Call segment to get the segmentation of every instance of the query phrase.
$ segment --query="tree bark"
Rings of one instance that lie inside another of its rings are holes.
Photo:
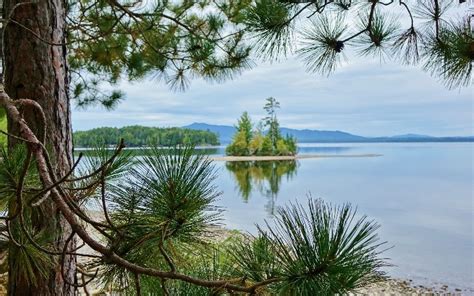
[[[72,142],[70,101],[68,93],[68,73],[65,46],[56,44],[64,44],[66,39],[66,0],[43,0],[18,4],[24,1],[12,0],[4,0],[4,18],[10,17],[15,21],[32,30],[39,38],[24,28],[13,22],[9,23],[5,29],[4,52],[5,67],[4,71],[5,89],[12,99],[28,98],[37,101],[45,113],[45,123],[36,111],[29,108],[22,108],[23,116],[41,140],[44,136],[46,146],[52,158],[55,172],[57,176],[63,176],[72,166]],[[25,278],[9,277],[8,290],[9,295],[73,295],[77,292],[75,288],[66,283],[75,282],[76,270],[76,258],[72,256],[66,256],[65,277],[67,281],[62,276],[58,258],[54,258],[55,266],[51,269],[47,278],[42,279],[35,285],[27,282]],[[58,210],[50,200],[42,204],[43,215],[40,219],[36,219],[33,225],[37,231],[46,229],[52,236],[53,246],[60,250],[71,231],[69,225],[60,215]],[[19,135],[18,126],[9,122],[8,131],[13,134]],[[11,149],[18,143],[11,139],[8,144]],[[10,263],[16,258],[9,258]]]

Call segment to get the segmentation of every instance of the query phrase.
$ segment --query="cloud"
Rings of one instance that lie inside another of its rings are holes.
[[[134,83],[122,82],[118,87],[127,93],[127,98],[115,111],[107,112],[99,108],[73,111],[73,124],[75,131],[101,126],[120,126],[136,124],[151,126],[180,126],[196,122],[204,122],[216,124],[233,124],[243,111],[248,111],[255,121],[264,116],[263,107],[265,98],[272,96],[281,102],[282,107],[279,113],[281,125],[285,127],[342,130],[369,136],[388,135],[412,132],[443,136],[448,135],[473,135],[473,111],[472,90],[466,89],[449,91],[436,79],[416,67],[405,67],[393,62],[381,63],[371,58],[353,57],[332,75],[328,77],[305,72],[305,64],[291,56],[288,60],[277,63],[261,63],[233,80],[218,84],[209,83],[199,79],[195,80],[188,91],[181,93],[172,92],[160,81],[150,79]]]

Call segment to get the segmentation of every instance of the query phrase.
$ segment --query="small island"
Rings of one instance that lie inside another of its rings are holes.
[[[281,107],[279,103],[275,98],[271,97],[266,99],[266,103],[264,109],[268,115],[254,127],[248,112],[244,112],[238,121],[236,128],[236,132],[233,138],[232,143],[227,146],[226,151],[226,156],[239,157],[283,157],[293,159],[297,153],[297,146],[296,139],[290,135],[282,136],[278,120],[276,114],[276,110]]]

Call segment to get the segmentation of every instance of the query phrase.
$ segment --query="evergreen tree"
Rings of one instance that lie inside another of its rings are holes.
[[[265,137],[260,130],[257,130],[257,131],[253,133],[253,136],[249,144],[249,154],[252,155],[261,155],[262,153],[263,144],[265,139]]]
[[[246,135],[244,131],[239,131],[234,135],[232,143],[226,147],[226,153],[227,155],[238,156],[245,156],[249,155],[248,143],[246,137]]]
[[[253,125],[250,118],[248,114],[248,112],[244,112],[239,119],[236,128],[238,132],[242,132],[245,136],[245,141],[246,139],[247,144],[249,144],[252,138],[253,134]]]
[[[280,104],[275,98],[271,97],[266,99],[267,103],[265,104],[264,109],[267,113],[267,117],[264,118],[265,126],[267,129],[267,136],[270,140],[272,148],[272,154],[276,154],[277,148],[277,143],[281,136],[278,119],[276,115],[276,110],[280,108]]]
[[[236,130],[236,134],[234,135],[232,143],[226,148],[226,154],[231,155],[238,156],[242,156],[251,155],[250,143],[252,139],[253,135],[253,125],[249,116],[247,112],[244,112],[238,120],[237,126],[235,126]]]
[[[262,146],[258,151],[259,155],[264,156],[273,155],[274,151],[272,142],[270,138],[271,137],[265,136],[263,141]]]
[[[285,138],[285,143],[287,147],[287,148],[291,155],[295,155],[298,151],[297,143],[296,138],[293,137],[289,135],[288,134]]]

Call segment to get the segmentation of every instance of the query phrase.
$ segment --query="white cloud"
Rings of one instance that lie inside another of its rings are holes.
[[[172,92],[161,82],[154,80],[148,80],[132,83],[123,82],[119,87],[126,92],[127,98],[115,111],[107,112],[97,108],[73,112],[73,127],[78,130],[101,126],[121,126],[135,124],[154,126],[180,126],[196,122],[204,122],[216,124],[233,124],[243,111],[248,111],[255,121],[264,115],[262,108],[265,98],[272,96],[281,102],[282,108],[279,113],[282,126],[290,127],[335,130],[343,130],[364,135],[388,135],[412,132],[436,135],[473,135],[473,98],[471,89],[449,91],[438,81],[416,67],[406,67],[393,63],[381,64],[373,59],[352,57],[347,65],[339,69],[330,78],[306,72],[302,62],[292,58],[279,63],[262,63],[233,80],[220,84],[211,84],[201,80],[194,80],[190,89],[183,93]]]

